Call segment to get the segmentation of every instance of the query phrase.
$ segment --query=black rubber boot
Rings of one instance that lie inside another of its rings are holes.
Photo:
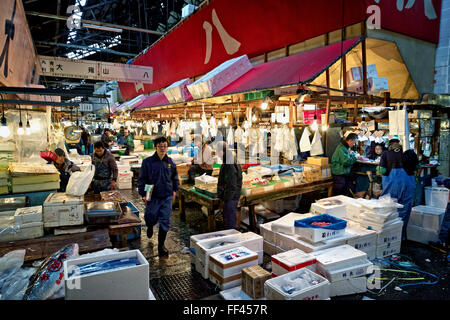
[[[150,240],[152,238],[153,234],[153,226],[149,227],[151,226],[147,227],[147,236]]]
[[[164,244],[167,234],[161,227],[159,227],[158,238],[158,252],[159,256],[167,256],[170,254],[164,246]]]

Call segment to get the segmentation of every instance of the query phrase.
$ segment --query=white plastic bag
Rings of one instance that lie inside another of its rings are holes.
[[[66,195],[77,196],[83,196],[88,189],[94,176],[95,172],[95,165],[91,165],[83,171],[79,171],[75,172],[70,176],[68,184],[66,190]]]

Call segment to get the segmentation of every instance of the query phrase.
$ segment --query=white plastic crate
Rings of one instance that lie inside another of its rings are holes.
[[[441,208],[434,207],[428,206],[417,206],[412,208],[410,218],[407,226],[412,225],[427,229],[433,230],[439,232],[441,228],[442,223],[445,213],[445,209]]]
[[[444,209],[446,209],[449,199],[449,189],[441,187],[425,187],[425,200],[426,206],[436,207]]]
[[[330,284],[327,279],[305,268],[304,268],[267,280],[264,285],[266,300],[327,300],[330,296]],[[294,280],[303,275],[310,277],[313,281],[317,281],[317,284],[313,284],[309,283],[303,287],[297,286],[298,289],[291,293],[283,291],[282,287],[288,284],[295,286]]]
[[[304,252],[299,249],[294,249],[285,252],[274,255],[271,257],[272,265],[272,273],[279,276],[292,271],[304,268],[306,267],[312,271],[316,271],[316,259],[312,256]]]
[[[407,239],[410,240],[422,243],[427,244],[430,242],[435,242],[439,241],[439,236],[440,232],[433,230],[422,228],[418,226],[408,224],[406,233],[407,235]]]
[[[397,241],[397,242],[388,243],[385,245],[377,246],[376,256],[377,258],[381,258],[390,256],[394,254],[400,253],[401,247],[401,241]]]
[[[367,291],[367,278],[364,276],[361,277],[353,278],[341,281],[334,282],[330,283],[330,297],[350,295],[353,294],[363,293]]]
[[[209,268],[209,274],[212,271],[217,275],[224,279],[229,278],[237,274],[241,274],[242,269],[247,267],[254,266],[258,266],[258,254],[250,249],[241,246],[213,254],[210,255]]]

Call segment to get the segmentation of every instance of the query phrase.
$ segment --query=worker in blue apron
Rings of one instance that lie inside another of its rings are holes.
[[[409,150],[404,153],[400,144],[400,141],[396,136],[389,141],[388,150],[383,153],[381,157],[380,164],[377,168],[377,172],[382,174],[382,182],[383,190],[380,196],[388,195],[396,199],[398,203],[403,205],[403,208],[399,209],[398,210],[399,217],[403,220],[402,240],[406,240],[406,228],[410,215],[414,200],[415,189],[416,185],[414,173],[418,164],[417,156],[414,151]]]
[[[99,194],[100,192],[107,191],[115,189],[117,179],[118,175],[118,170],[116,162],[113,155],[109,151],[105,149],[103,144],[100,140],[94,144],[94,152],[92,156],[92,163],[95,167],[95,173],[94,177],[92,181],[92,187],[95,194]]]
[[[80,168],[73,163],[73,162],[66,158],[66,156],[65,152],[61,148],[57,148],[54,152],[56,154],[57,158],[55,162],[54,163],[55,166],[58,170],[60,174],[60,187],[57,192],[65,192],[71,175],[73,172],[80,171]]]

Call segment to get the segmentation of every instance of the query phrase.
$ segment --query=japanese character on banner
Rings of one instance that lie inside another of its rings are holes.
[[[238,51],[241,43],[229,35],[221,23],[214,8],[212,11],[212,23],[216,28],[219,34],[221,40],[223,44],[228,55],[232,55]],[[212,33],[213,27],[208,21],[204,21],[203,26],[204,31],[205,29],[206,37],[206,51],[205,60],[204,64],[207,64],[210,60],[212,49]]]
[[[437,16],[436,11],[432,2],[432,0],[423,0],[424,2],[424,12],[426,17],[431,20],[437,19]],[[397,0],[396,5],[397,6],[397,10],[401,12],[405,9],[410,9],[416,4],[416,0],[408,0],[405,6],[405,0]],[[381,0],[375,0],[376,3],[379,4]]]

